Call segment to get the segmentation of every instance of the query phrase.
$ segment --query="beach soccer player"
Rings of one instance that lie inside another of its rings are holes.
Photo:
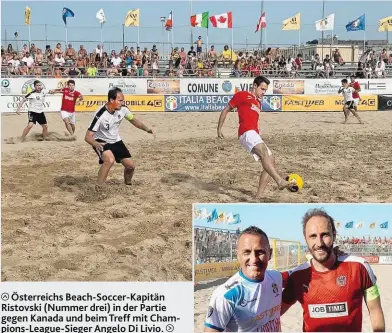
[[[75,90],[75,80],[68,80],[66,88],[50,90],[49,93],[52,94],[58,93],[62,93],[61,116],[67,129],[72,137],[75,133],[75,124],[76,120],[75,113],[75,106],[78,100],[81,101],[83,100],[83,95],[79,92]]]
[[[23,142],[33,126],[38,122],[42,127],[43,131],[42,130],[43,140],[47,139],[48,133],[48,127],[46,118],[44,112],[43,113],[44,108],[45,98],[47,94],[43,90],[40,81],[36,80],[33,83],[34,88],[31,92],[24,96],[19,105],[16,113],[19,115],[21,112],[22,107],[25,102],[28,101],[28,124],[24,129],[21,138]]]
[[[342,93],[342,94],[344,98],[344,103],[343,110],[345,118],[344,124],[346,124],[349,116],[350,112],[358,119],[359,123],[363,124],[363,123],[357,112],[355,108],[355,104],[353,96],[353,94],[356,90],[355,91],[354,87],[349,86],[348,81],[347,79],[342,79],[344,80],[341,80],[342,85],[339,89],[338,94]]]
[[[265,232],[255,226],[251,226],[242,231],[239,237],[237,245],[237,255],[240,266],[240,270],[214,291],[211,297],[204,325],[204,332],[221,332],[225,331],[234,332],[281,332],[280,313],[282,292],[283,278],[282,274],[278,271],[272,270],[267,270],[268,262],[272,255],[272,250],[270,246],[268,237]]]
[[[124,96],[120,88],[115,88],[108,91],[108,102],[97,110],[87,131],[85,137],[85,141],[93,147],[99,158],[99,164],[101,164],[98,174],[97,185],[103,185],[107,178],[109,171],[115,162],[120,163],[124,166],[124,178],[125,184],[130,185],[135,170],[135,166],[131,158],[131,154],[119,136],[119,128],[121,123],[124,118],[136,127],[150,134],[154,134],[152,129],[150,129],[134,116],[128,108],[124,104]]]
[[[259,133],[258,122],[261,109],[261,104],[260,100],[264,95],[268,88],[270,82],[265,76],[258,76],[254,79],[252,91],[241,91],[236,93],[222,112],[221,112],[217,128],[217,133],[219,138],[223,138],[222,127],[229,112],[233,109],[237,109],[239,120],[239,124],[238,135],[240,143],[248,153],[251,153],[256,161],[260,160],[263,166],[263,170],[260,177],[258,190],[256,196],[261,197],[271,177],[275,180],[280,190],[285,188],[292,189],[295,184],[285,181],[279,174],[276,168],[276,163],[271,151],[264,142]]]
[[[359,82],[355,80],[355,75],[353,74],[351,75],[350,76],[350,82],[349,86],[353,88],[354,88],[355,91],[352,94],[352,96],[354,100],[354,107],[356,112],[358,112],[358,106],[360,99],[360,97],[359,93],[361,90]]]
[[[334,219],[321,209],[312,209],[303,216],[303,233],[311,255],[311,260],[289,272],[288,280],[282,296],[282,316],[297,300],[303,307],[303,332],[310,332],[324,331],[329,332],[360,332],[362,328],[362,304],[365,299],[370,317],[373,331],[385,331],[385,322],[375,275],[370,266],[363,258],[350,255],[339,255],[333,250],[336,233]]]

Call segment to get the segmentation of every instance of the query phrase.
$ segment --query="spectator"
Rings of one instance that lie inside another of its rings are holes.
[[[81,73],[82,74],[86,73],[85,72],[85,68],[87,64],[86,63],[86,59],[81,56],[80,55],[76,61],[76,66]]]
[[[179,54],[180,54],[181,62],[179,63],[183,66],[185,65],[187,58],[187,54],[184,49],[184,47],[181,47],[181,50]]]
[[[234,51],[230,50],[227,44],[226,46],[225,44],[224,49],[221,54],[222,59],[223,63],[223,65],[228,64],[226,63],[231,64],[237,60],[237,56]]]
[[[107,70],[107,76],[111,77],[116,76],[120,75],[119,74],[118,69],[116,68],[112,65],[110,65],[114,67],[109,67]]]
[[[34,43],[31,43],[30,50],[30,54],[34,59],[37,49]]]
[[[62,53],[57,52],[56,54],[55,52],[55,57],[54,59],[55,65],[63,66],[65,63],[65,59],[63,57]]]
[[[332,74],[334,77],[334,66],[331,59],[329,55],[326,55],[326,58],[325,58],[323,63],[324,67],[325,75],[326,73],[326,78],[329,78]]]
[[[50,46],[51,45],[46,45],[45,52],[45,57],[48,57],[49,55],[53,55],[53,52]]]
[[[213,61],[214,63],[217,60],[218,56],[216,51],[215,50],[214,45],[212,45],[208,53],[208,59]]]
[[[20,73],[19,69],[20,65],[20,63],[19,58],[17,54],[14,54],[12,59],[8,61],[9,70],[11,74],[15,75],[19,75]]]
[[[372,74],[372,68],[370,62],[366,63],[366,66],[364,70],[364,74],[365,78],[371,78]]]
[[[81,73],[81,72],[78,68],[77,69],[73,63],[69,68],[65,69],[63,73],[68,76],[72,78],[79,76]]]
[[[102,57],[99,62],[100,66],[98,67],[103,68],[107,68],[109,64],[109,60],[107,52],[103,52]]]
[[[158,57],[157,53],[154,53],[152,56],[151,64],[152,70],[152,74],[154,78],[156,77],[159,71]]]
[[[118,54],[115,54],[113,58],[111,59],[111,63],[113,66],[114,67],[119,68],[121,64],[121,60],[122,61]]]
[[[203,43],[202,38],[201,36],[198,36],[198,40],[193,43],[197,45],[196,46],[197,57],[201,56],[202,52],[202,47]]]
[[[150,51],[150,59],[153,59],[154,55],[156,60],[157,59],[158,61],[159,57],[159,53],[157,49],[155,44],[154,44],[152,49]]]
[[[23,56],[22,63],[23,61],[26,66],[27,66],[28,72],[33,72],[32,70],[34,66],[34,60],[32,56],[31,56],[29,52],[26,52],[24,58]]]
[[[58,58],[62,58],[63,56],[63,52],[61,47],[61,43],[57,43],[54,53],[56,59],[56,56],[58,56]]]
[[[87,69],[87,73],[88,77],[96,77],[97,75],[97,71],[98,73],[97,67],[96,67],[94,62],[90,63],[90,64]]]
[[[53,73],[54,71],[53,75],[54,73],[55,78],[62,78],[63,76],[62,68],[60,67],[55,67]]]
[[[21,52],[22,57],[23,57],[25,56],[28,51],[29,53],[29,50],[27,44],[24,44],[22,49]]]
[[[85,49],[83,45],[80,45],[80,48],[78,52],[78,56],[83,58],[87,57],[88,53],[86,49]]]
[[[97,44],[97,46],[95,50],[95,54],[97,54],[101,57],[99,58],[102,58],[103,52],[103,50],[100,44]]]
[[[7,51],[7,53],[12,53],[13,51],[13,49],[12,44],[8,44]]]
[[[175,47],[173,51],[172,50],[171,59],[173,63],[175,68],[179,68],[178,67],[181,61],[181,57],[179,51],[178,52],[178,47]]]
[[[388,62],[388,56],[387,51],[384,47],[382,51],[380,54],[380,60],[384,62],[386,65]]]
[[[41,49],[39,48],[38,48],[36,53],[35,56],[35,64],[38,66],[42,66],[43,64],[43,54]]]
[[[296,58],[295,59],[296,69],[298,70],[302,70],[302,66],[303,62],[302,54],[298,54]]]
[[[194,47],[192,46],[191,45],[190,49],[187,54],[189,58],[189,56],[190,56],[194,58],[196,57],[196,52],[194,51]]]
[[[342,66],[343,64],[344,66],[344,61],[342,57],[341,56],[340,52],[338,48],[336,48],[333,53],[332,56],[333,59],[335,63],[337,63]]]
[[[143,70],[143,77],[148,77],[149,75],[149,62],[147,59],[143,64],[142,66]]]
[[[385,78],[386,76],[385,66],[385,62],[382,60],[380,60],[377,64],[377,65],[375,69],[375,74],[376,78]]]
[[[75,61],[76,59],[76,53],[72,46],[72,44],[68,44],[68,47],[65,52],[65,59],[67,60],[69,59]]]
[[[142,65],[142,55],[139,47],[138,47],[134,58],[135,60],[135,64],[139,67],[143,66]]]
[[[319,54],[317,54],[313,57],[312,55],[311,68],[312,70],[316,70],[316,69],[321,63],[320,57]]]

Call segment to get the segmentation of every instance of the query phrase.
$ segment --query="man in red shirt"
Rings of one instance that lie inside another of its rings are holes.
[[[281,312],[282,316],[297,300],[301,303],[303,310],[303,332],[310,332],[324,331],[329,332],[360,332],[362,328],[362,302],[364,298],[368,309],[373,331],[385,331],[385,322],[375,276],[369,264],[362,258],[349,255],[337,255],[333,248],[333,243],[336,238],[336,231],[333,218],[321,209],[314,209],[307,212],[303,218],[303,231],[307,245],[312,256],[311,260],[289,272],[289,277],[282,295],[282,303]]]
[[[353,73],[350,77],[351,82],[349,86],[354,88],[355,90],[356,91],[352,93],[352,96],[354,100],[354,108],[357,113],[358,109],[357,107],[359,103],[360,99],[359,93],[361,90],[359,82],[355,80],[355,76]]]
[[[61,116],[69,133],[73,136],[75,132],[75,105],[78,99],[81,101],[83,100],[83,95],[79,92],[75,90],[75,80],[68,80],[67,84],[67,88],[57,89],[48,92],[52,94],[57,93],[62,93],[63,95],[62,97]]]
[[[233,109],[237,109],[239,120],[239,124],[238,135],[240,143],[249,153],[252,153],[256,161],[260,160],[264,169],[260,176],[259,185],[256,196],[261,198],[271,176],[276,182],[280,190],[286,188],[293,190],[295,184],[289,183],[282,178],[277,171],[275,160],[270,150],[264,142],[259,134],[258,123],[261,110],[261,104],[260,100],[264,95],[268,88],[270,81],[263,76],[258,76],[254,79],[253,88],[251,92],[243,91],[237,92],[229,102],[225,109],[221,112],[217,129],[218,138],[223,138],[222,127],[226,118],[228,113]]]

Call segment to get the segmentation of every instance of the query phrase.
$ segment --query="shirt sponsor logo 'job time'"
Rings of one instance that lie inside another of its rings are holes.
[[[342,303],[320,304],[310,304],[308,305],[310,317],[313,318],[322,318],[339,317],[346,316],[348,315],[347,302],[340,302]]]

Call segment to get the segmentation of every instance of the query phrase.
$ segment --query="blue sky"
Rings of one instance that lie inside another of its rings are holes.
[[[303,216],[308,209],[315,208],[323,208],[337,221],[344,225],[347,222],[354,221],[354,225],[363,221],[364,227],[360,229],[346,229],[342,227],[337,230],[340,236],[385,236],[390,237],[392,224],[392,204],[196,204],[194,208],[199,209],[206,208],[208,213],[215,209],[220,212],[240,214],[242,223],[234,225],[207,223],[207,220],[194,219],[194,226],[200,226],[235,230],[240,226],[242,230],[251,225],[256,225],[265,231],[269,237],[298,241],[304,243],[301,220]],[[376,228],[371,230],[368,225],[374,221],[378,224],[389,220],[389,229],[384,229]]]
[[[141,8],[140,41],[144,42],[146,46],[151,47],[152,43],[160,43],[167,42],[167,33],[162,33],[160,17],[167,16],[172,9],[174,16],[174,27],[173,36],[175,45],[188,47],[190,40],[190,26],[189,22],[191,1],[129,1],[125,2],[107,1],[71,1],[1,1],[2,39],[4,43],[6,29],[8,41],[14,41],[13,35],[14,31],[19,31],[19,40],[28,40],[28,28],[24,24],[24,9],[26,5],[30,5],[32,18],[31,35],[32,40],[41,45],[37,40],[45,41],[45,36],[50,40],[65,42],[64,24],[61,17],[62,8],[67,7],[74,11],[76,17],[68,19],[68,41],[89,41],[84,43],[90,50],[100,39],[100,26],[95,16],[99,9],[103,7],[107,21],[103,29],[103,37],[106,42],[122,41],[122,26],[126,13],[131,9]],[[286,44],[290,45],[298,43],[298,31],[281,31],[281,21],[301,11],[302,19],[301,41],[307,41],[321,37],[321,33],[314,30],[314,21],[322,18],[322,1],[264,1],[264,9],[267,19],[267,31],[264,37],[268,44]],[[363,32],[346,32],[344,25],[366,12],[366,22],[367,28],[366,35],[368,39],[386,39],[386,33],[377,33],[377,25],[380,18],[392,15],[392,3],[385,1],[325,1],[325,16],[335,12],[335,33],[342,39],[363,39]],[[259,44],[260,35],[254,33],[261,9],[261,1],[209,1],[193,0],[192,5],[192,14],[209,11],[210,15],[223,13],[227,11],[233,11],[234,39],[234,45]],[[209,31],[209,42],[216,45],[220,49],[219,44],[231,43],[231,29],[210,29]],[[128,44],[137,40],[137,28],[125,28],[125,39]],[[194,28],[194,40],[200,34],[206,41],[206,29]],[[47,30],[45,35],[45,24],[47,24]],[[392,32],[388,38],[392,40]]]

